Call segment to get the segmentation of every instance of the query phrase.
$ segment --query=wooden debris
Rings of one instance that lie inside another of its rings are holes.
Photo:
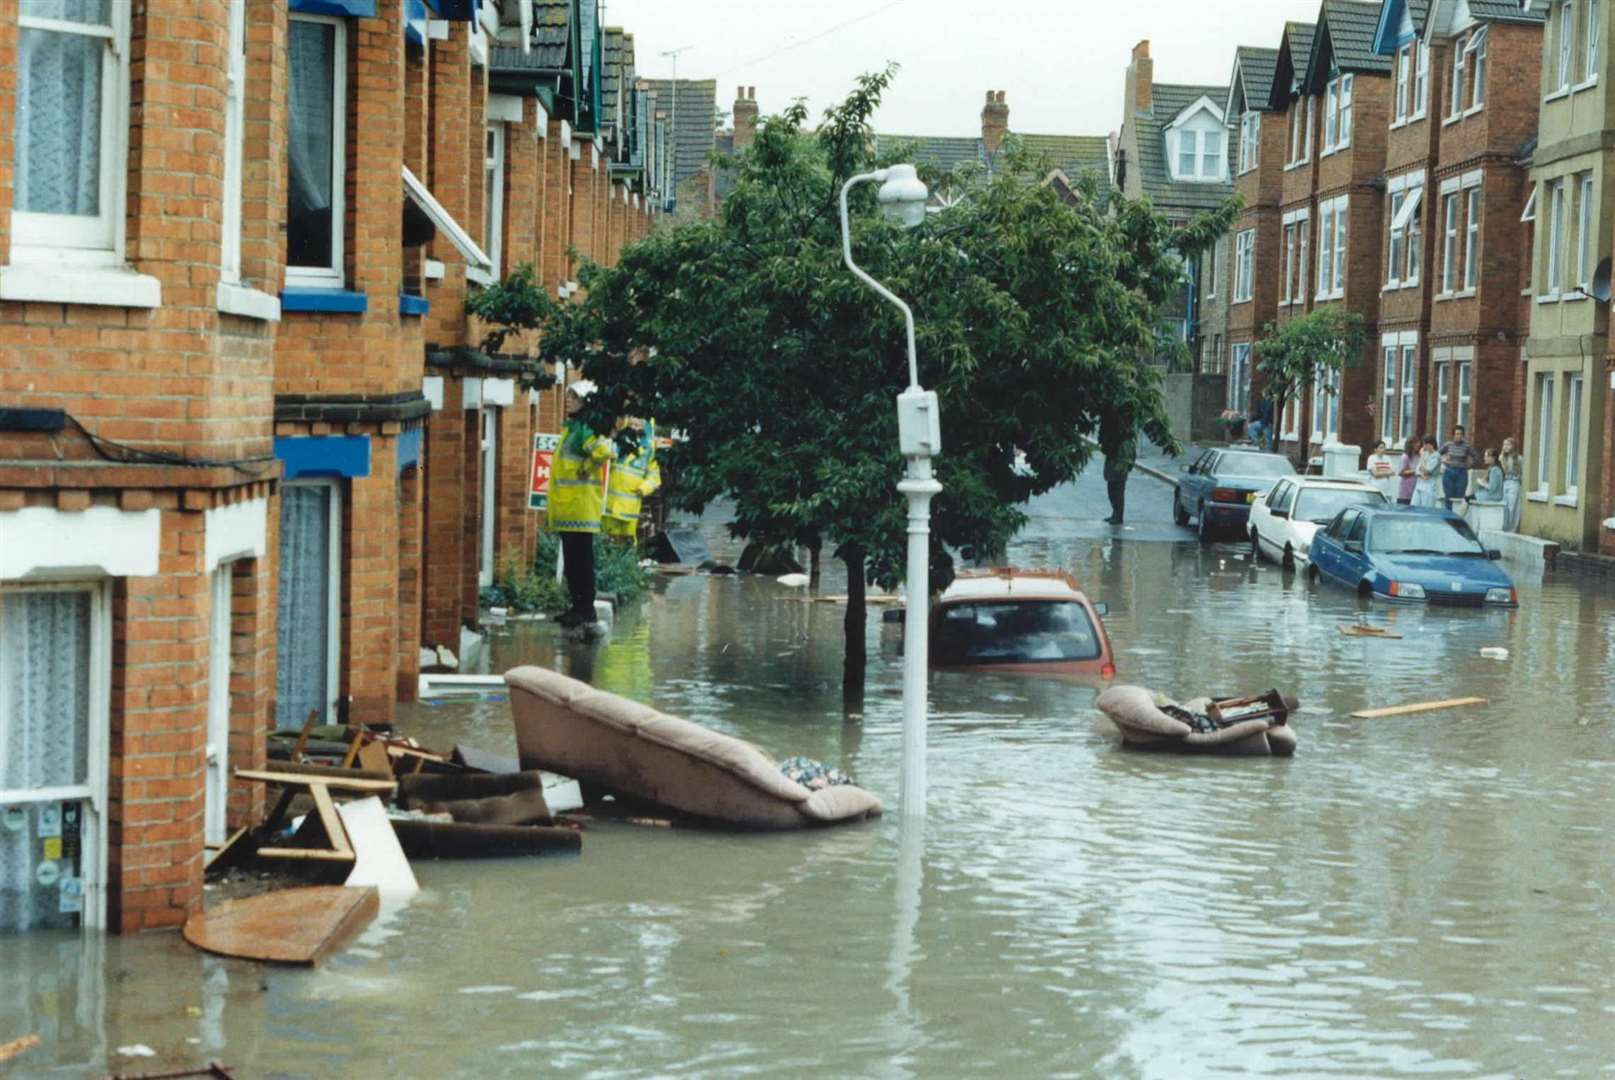
[[[1375,709],[1355,711],[1350,714],[1354,718],[1365,719],[1407,715],[1471,705],[1481,705],[1488,704],[1488,699],[1477,697],[1456,698]]]
[[[236,846],[249,831],[248,827],[242,826],[227,838],[204,862],[204,871],[215,868],[216,863],[218,869],[223,869],[233,857],[232,853]]]
[[[393,818],[392,826],[405,853],[411,858],[431,858],[493,857],[580,850],[582,841],[581,834],[573,829],[555,827],[477,824],[401,818]]]
[[[277,891],[226,902],[188,918],[182,934],[195,947],[222,955],[269,962],[315,966],[376,915],[379,908],[379,893],[374,887],[318,886]]]
[[[29,1034],[0,1044],[0,1064],[13,1059],[41,1045],[40,1037],[36,1034]]]
[[[311,732],[317,722],[319,714],[317,709],[311,709],[307,718],[301,730],[291,753],[291,761],[300,763],[304,757]]]
[[[1382,628],[1374,627],[1362,624],[1339,624],[1340,633],[1350,636],[1369,637],[1400,640],[1402,635],[1392,633]]]
[[[396,781],[367,779],[359,776],[342,775],[314,777],[273,770],[237,770],[235,776],[239,779],[295,787],[306,788],[313,780],[332,790],[349,791],[365,794],[391,794],[397,787]]]
[[[376,781],[385,784],[394,780],[390,770],[384,766],[380,769],[364,768],[354,768],[284,761],[276,761],[273,766],[274,771],[292,774],[303,777],[313,777],[331,779],[355,779]]]
[[[218,1062],[210,1062],[205,1066],[174,1071],[123,1073],[110,1074],[105,1080],[187,1080],[187,1078],[197,1078],[219,1080],[236,1080],[229,1067]]]

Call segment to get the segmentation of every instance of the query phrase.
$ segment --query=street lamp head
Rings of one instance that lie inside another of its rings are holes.
[[[878,192],[878,201],[883,215],[889,220],[896,222],[906,228],[913,228],[924,221],[929,192],[926,186],[918,177],[915,167],[909,164],[897,164],[885,169],[886,176]]]

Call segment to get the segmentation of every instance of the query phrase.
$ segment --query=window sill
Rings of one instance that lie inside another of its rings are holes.
[[[1579,83],[1575,84],[1570,88],[1570,92],[1573,93],[1594,88],[1598,82],[1598,77],[1595,75]]]
[[[368,299],[365,293],[333,288],[318,288],[302,286],[288,286],[281,294],[281,312],[348,313],[363,313],[367,310]]]
[[[429,313],[429,302],[425,297],[411,294],[400,294],[399,303],[399,311],[401,316],[423,316]]]
[[[1544,96],[1543,101],[1545,103],[1569,97],[1572,91],[1571,87],[1566,85]]]
[[[1561,296],[1561,301],[1567,303],[1578,302],[1591,299],[1590,294],[1580,290],[1585,288],[1585,285],[1576,290],[1566,293]]]
[[[30,264],[17,264],[0,268],[0,300],[24,301],[137,308],[155,308],[161,306],[161,283],[157,278],[128,269],[105,267],[101,268]]]
[[[1453,299],[1475,298],[1476,294],[1476,290],[1473,286],[1452,294]]]
[[[1484,101],[1479,104],[1471,106],[1461,114],[1465,118],[1476,115],[1484,110],[1485,105]]]
[[[1566,493],[1568,494],[1553,497],[1551,501],[1553,505],[1564,507],[1574,508],[1579,505],[1579,495],[1576,493]]]
[[[1537,304],[1546,304],[1560,301],[1563,298],[1557,293],[1540,294],[1536,299]]]
[[[1526,493],[1526,498],[1530,501],[1540,503],[1547,503],[1551,500],[1546,490],[1538,490]]]
[[[275,297],[260,290],[236,284],[220,282],[216,290],[216,306],[219,312],[266,321],[279,321],[281,314],[281,302]]]
[[[1398,291],[1403,287],[1400,281],[1395,279],[1386,281],[1382,288],[1382,294],[1394,291]]]

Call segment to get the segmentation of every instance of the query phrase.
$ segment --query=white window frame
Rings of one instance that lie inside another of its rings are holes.
[[[1407,122],[1413,111],[1412,99],[1414,54],[1416,46],[1410,42],[1397,50],[1395,62],[1394,127]]]
[[[1583,51],[1583,78],[1579,86],[1585,87],[1595,85],[1598,80],[1601,30],[1601,0],[1587,0],[1585,47]]]
[[[1242,175],[1254,170],[1259,165],[1260,143],[1260,127],[1261,113],[1254,110],[1247,110],[1242,117],[1241,126],[1240,168]]]
[[[1310,226],[1311,218],[1309,209],[1298,220],[1298,287],[1293,303],[1303,303],[1308,292],[1307,284],[1310,279],[1311,272],[1310,257]]]
[[[85,784],[14,790],[0,789],[0,804],[15,805],[82,800],[87,807],[80,835],[80,864],[82,887],[81,927],[98,930],[105,926],[108,836],[108,780],[110,752],[111,648],[112,621],[108,579],[37,583],[8,583],[0,587],[0,605],[6,596],[32,592],[87,592],[90,598],[88,697],[87,772]],[[5,725],[5,695],[0,694],[0,726]]]
[[[1456,375],[1456,400],[1455,427],[1463,427],[1467,433],[1473,429],[1472,418],[1473,386],[1473,359],[1455,357]]]
[[[345,283],[345,235],[347,219],[346,194],[347,163],[346,158],[347,132],[348,28],[344,19],[330,16],[292,13],[289,20],[329,25],[335,27],[333,85],[333,131],[331,240],[332,254],[329,266],[311,267],[287,265],[285,271],[285,285],[328,289],[341,288]]]
[[[1467,53],[1465,39],[1461,36],[1454,38],[1451,46],[1452,54],[1451,80],[1449,87],[1449,105],[1448,120],[1461,116],[1463,108]]]
[[[1575,6],[1572,0],[1561,5],[1558,29],[1557,52],[1556,86],[1549,96],[1569,92],[1572,80],[1571,74],[1574,40]]]
[[[1417,354],[1417,332],[1405,336],[1401,348],[1402,355],[1398,407],[1397,438],[1403,442],[1414,435],[1416,424]],[[1407,340],[1411,335],[1412,341]]]
[[[98,198],[99,213],[95,216],[12,210],[10,262],[14,264],[52,263],[79,266],[122,266],[124,259],[129,79],[130,3],[112,0],[108,24],[91,24],[19,14],[15,49],[21,50],[20,32],[30,30],[95,38],[105,42],[102,65]],[[20,89],[21,74],[13,67],[13,88]],[[14,123],[19,129],[23,119],[14,113]]]
[[[1584,376],[1581,372],[1569,373],[1565,406],[1566,412],[1564,454],[1564,501],[1573,505],[1579,500],[1580,454],[1581,413],[1584,383]]]
[[[1228,386],[1226,398],[1229,408],[1243,415],[1248,408],[1249,399],[1251,343],[1231,345]]]
[[[1549,230],[1545,246],[1547,263],[1545,277],[1545,298],[1556,299],[1560,296],[1563,282],[1563,264],[1565,251],[1564,234],[1566,223],[1565,192],[1565,179],[1561,177],[1549,182],[1550,196]]]
[[[230,0],[226,67],[226,99],[224,155],[224,173],[220,278],[225,284],[239,284],[241,279],[242,183],[243,173],[245,88],[246,74],[245,51],[245,0]]]
[[[1428,43],[1421,38],[1417,45],[1416,53],[1417,59],[1416,63],[1414,87],[1414,111],[1410,116],[1410,120],[1424,119],[1427,114],[1429,87],[1429,72],[1430,52]]]
[[[1465,225],[1463,287],[1464,293],[1471,293],[1476,289],[1478,282],[1481,217],[1481,190],[1478,184],[1465,189],[1466,218]]]
[[[1397,391],[1397,365],[1400,349],[1394,334],[1387,334],[1382,337],[1382,370],[1380,412],[1380,438],[1390,444],[1394,437],[1394,409]]]
[[[1327,401],[1327,379],[1320,369],[1314,368],[1311,381],[1311,422],[1310,441],[1321,443],[1325,441],[1325,432]]]
[[[1488,27],[1483,26],[1472,32],[1463,51],[1464,55],[1474,57],[1471,64],[1472,76],[1472,85],[1467,112],[1472,113],[1482,109],[1485,101],[1485,90],[1484,86],[1487,63],[1489,35]]]
[[[1286,402],[1280,418],[1280,438],[1295,441],[1299,439],[1299,417],[1302,405],[1298,399]]]
[[[493,205],[484,207],[484,250],[490,264],[488,271],[478,267],[468,268],[468,277],[489,285],[501,275],[503,221],[507,132],[504,122],[486,124],[484,138],[484,160],[483,164],[485,200],[491,198]],[[487,144],[492,139],[491,150]],[[492,178],[491,188],[487,182]]]
[[[1406,203],[1407,195],[1405,190],[1392,190],[1389,194],[1389,233],[1387,245],[1387,261],[1384,284],[1385,289],[1400,288],[1402,270],[1406,260],[1406,225],[1397,223],[1403,219],[1402,210]]]
[[[1176,144],[1172,169],[1175,180],[1202,181],[1222,181],[1226,175],[1226,130],[1219,126],[1216,130],[1202,130],[1190,128],[1180,128],[1173,132]],[[1207,172],[1207,149],[1214,144],[1217,149],[1217,169],[1215,174]],[[1184,171],[1183,166],[1183,157],[1186,152],[1191,153],[1195,166],[1194,171]]]
[[[1593,212],[1593,175],[1590,170],[1581,174],[1577,182],[1578,193],[1577,278],[1576,284],[1584,290],[1590,286],[1592,274],[1593,235],[1598,224]]]
[[[1401,215],[1405,228],[1406,261],[1401,280],[1402,287],[1416,287],[1420,282],[1422,274],[1422,199],[1424,191],[1422,172],[1417,179],[1409,183]]]
[[[1553,454],[1553,417],[1554,373],[1546,372],[1537,375],[1537,471],[1535,493],[1545,499],[1550,488]]]
[[[1436,367],[1437,383],[1435,421],[1433,427],[1438,447],[1447,441],[1447,430],[1446,426],[1452,386],[1450,355],[1437,360]]]
[[[1440,295],[1449,296],[1454,293],[1457,279],[1458,211],[1458,193],[1455,189],[1442,192],[1443,219],[1443,258]]]
[[[1205,288],[1205,299],[1214,299],[1216,295],[1218,280],[1217,270],[1220,259],[1220,248],[1222,237],[1217,237],[1203,257]]]
[[[221,846],[227,835],[229,776],[229,740],[231,724],[231,694],[230,689],[234,562],[223,562],[212,570],[210,585],[208,704],[205,747],[204,842],[210,846]]]
[[[1326,84],[1324,125],[1322,157],[1334,152],[1339,132],[1339,80],[1331,80]]]
[[[1333,241],[1335,224],[1334,202],[1330,200],[1319,204],[1319,246],[1317,252],[1317,274],[1315,299],[1328,299],[1333,277],[1332,261],[1334,249]]]
[[[1287,306],[1292,302],[1294,268],[1298,227],[1294,220],[1283,223],[1283,236],[1284,250],[1282,263],[1283,269],[1283,279],[1282,290],[1279,306]]]
[[[479,587],[490,587],[494,582],[496,568],[498,515],[497,494],[498,455],[500,410],[489,407],[480,409],[477,419],[479,442],[479,456],[481,469],[478,562]]]
[[[1253,294],[1255,228],[1241,231],[1236,237],[1236,273],[1232,302],[1237,303],[1251,301]]]

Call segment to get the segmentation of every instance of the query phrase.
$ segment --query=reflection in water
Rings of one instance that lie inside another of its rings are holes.
[[[1248,560],[1244,548],[1117,540],[1048,531],[1017,558],[1069,569],[1102,601],[1123,679],[1182,695],[1283,687],[1303,699],[1296,759],[1206,760],[1122,753],[1094,726],[1091,686],[1003,675],[939,672],[931,678],[930,807],[922,838],[895,815],[866,827],[761,837],[596,825],[579,857],[415,865],[424,890],[398,915],[312,973],[201,958],[174,936],[0,939],[0,1033],[40,1030],[66,1077],[127,1066],[111,1048],[144,1041],[169,1065],[220,1057],[248,1074],[409,1076],[886,1075],[898,1076],[1585,1075],[1615,1059],[1615,882],[1606,839],[1615,820],[1615,756],[1608,713],[1615,681],[1615,622],[1610,594],[1564,584],[1524,585],[1518,611],[1445,612],[1370,603]],[[839,693],[841,607],[810,602],[764,578],[670,578],[599,643],[562,642],[548,625],[514,624],[493,639],[495,669],[528,662],[555,667],[752,741],[779,757],[799,752],[835,764],[896,804],[901,724],[899,628],[869,621],[869,691],[863,722],[845,722]],[[408,706],[402,726],[428,742],[514,754],[508,701],[492,695]],[[1490,698],[1490,706],[1396,719],[1350,720],[1351,710],[1461,694]],[[1395,641],[1345,636],[1335,626],[1360,620],[1403,636]],[[1478,655],[1493,644],[1511,650],[1506,663]],[[824,593],[844,591],[830,561]]]

